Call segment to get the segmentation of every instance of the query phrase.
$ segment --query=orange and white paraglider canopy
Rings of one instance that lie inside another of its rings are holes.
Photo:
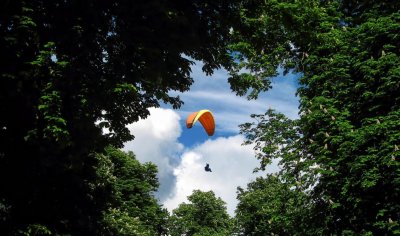
[[[214,134],[215,128],[215,122],[212,113],[208,110],[199,110],[201,111],[194,112],[190,114],[187,118],[186,123],[187,128],[192,128],[195,123],[199,120],[208,135],[211,136]]]

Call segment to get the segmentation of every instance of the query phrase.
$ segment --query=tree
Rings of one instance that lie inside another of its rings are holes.
[[[101,226],[97,233],[99,235],[164,235],[166,225],[167,211],[161,208],[153,194],[157,189],[159,184],[157,178],[157,169],[155,165],[150,163],[146,163],[142,164],[135,159],[135,155],[131,152],[127,153],[112,147],[107,147],[104,153],[97,154],[96,158],[100,162],[96,166],[97,182],[93,183],[92,188],[95,199],[102,197],[107,197],[107,208],[102,212],[103,216]],[[111,194],[106,193],[111,192]]]
[[[279,176],[273,175],[268,175],[264,178],[259,176],[254,182],[249,183],[246,190],[238,187],[238,194],[237,198],[239,201],[236,211],[236,218],[239,230],[239,235],[311,235],[316,232],[309,232],[310,220],[307,195],[281,180]]]
[[[300,117],[298,124],[300,135],[293,150],[302,160],[286,173],[294,173],[299,170],[316,180],[312,186],[312,202],[323,220],[319,227],[325,227],[324,234],[365,234],[388,235],[400,233],[400,220],[398,199],[400,186],[399,163],[399,92],[399,66],[400,62],[398,36],[400,24],[398,10],[400,6],[398,1],[246,1],[242,11],[242,23],[244,27],[233,30],[237,42],[231,48],[235,50],[239,62],[232,72],[235,78],[241,79],[246,78],[249,83],[256,83],[260,88],[249,95],[253,96],[269,86],[269,78],[281,67],[288,71],[301,72],[300,87],[298,91],[300,98]],[[261,149],[265,155],[272,154],[270,144],[262,143]],[[256,137],[262,137],[264,131],[261,124]],[[239,73],[244,66],[250,73]]]
[[[178,208],[174,209],[169,219],[169,234],[174,236],[183,235],[191,236],[210,235],[230,235],[232,228],[232,221],[226,211],[225,203],[221,199],[216,197],[212,191],[204,192],[196,190],[188,197],[189,203],[181,203]]]
[[[239,203],[235,214],[239,225],[239,232],[244,235],[265,235],[269,234],[286,235],[312,235],[325,234],[324,218],[320,218],[324,211],[318,207],[312,196],[311,192],[318,178],[319,168],[314,161],[307,158],[307,150],[302,140],[302,135],[298,120],[292,120],[269,108],[265,114],[250,116],[257,121],[240,125],[241,132],[246,138],[245,145],[253,144],[256,156],[260,161],[260,167],[255,169],[256,172],[263,171],[274,159],[279,160],[280,171],[274,174],[270,174],[265,177],[261,177],[248,184],[247,189],[238,188],[238,197]]]
[[[106,202],[94,201],[91,193],[91,184],[97,181],[93,166],[98,164],[94,153],[101,153],[108,144],[119,148],[126,141],[134,138],[125,126],[149,115],[147,108],[159,106],[160,102],[171,103],[176,109],[183,102],[177,97],[170,97],[169,92],[173,90],[186,91],[193,81],[190,74],[191,59],[205,62],[203,70],[210,75],[215,68],[230,65],[230,58],[226,51],[230,26],[235,23],[237,1],[144,1],[134,2],[125,0],[105,2],[91,1],[32,1],[18,0],[14,1],[1,1],[0,6],[0,185],[1,218],[0,227],[5,234],[14,234],[20,229],[27,229],[36,223],[53,232],[67,234],[94,235],[103,211],[107,206]],[[109,132],[103,133],[103,128],[108,128]]]

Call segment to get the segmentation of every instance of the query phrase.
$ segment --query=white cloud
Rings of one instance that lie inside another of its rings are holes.
[[[181,134],[180,117],[175,111],[161,108],[150,108],[150,116],[146,119],[130,125],[128,127],[135,136],[135,140],[125,143],[124,151],[133,151],[139,161],[144,162],[150,161],[158,165],[159,173],[160,187],[157,196],[164,205],[171,211],[187,199],[194,189],[199,189],[203,191],[207,191],[212,190],[227,203],[228,211],[232,216],[237,203],[236,196],[236,188],[240,186],[244,187],[257,176],[252,173],[253,169],[259,165],[258,161],[254,158],[254,152],[251,146],[241,146],[244,140],[242,136],[238,135],[229,137],[222,137],[212,140],[211,139],[199,145],[192,148],[184,148],[182,144],[178,142],[178,138]],[[209,163],[213,172],[204,172],[205,163]],[[277,166],[267,171],[277,171]]]
[[[135,135],[135,139],[129,142],[125,143],[123,150],[128,151],[133,151],[140,162],[152,162],[158,166],[158,175],[160,182],[160,188],[157,197],[159,197],[161,201],[167,197],[175,183],[175,178],[173,174],[174,162],[177,162],[180,153],[183,149],[183,145],[177,141],[177,140],[181,133],[181,128],[179,123],[180,117],[175,111],[169,109],[157,108],[149,108],[150,115],[147,119],[139,121],[128,126],[132,134]]]
[[[244,187],[262,173],[254,174],[252,172],[260,163],[255,159],[253,150],[251,146],[241,146],[244,140],[242,136],[237,135],[225,138],[219,138],[215,140],[210,140],[192,149],[187,150],[182,154],[180,166],[176,167],[174,172],[176,179],[175,194],[165,201],[164,204],[170,211],[178,206],[181,202],[187,202],[187,196],[191,195],[193,190],[209,191],[211,190],[219,197],[227,203],[228,214],[233,215],[237,204],[236,195],[236,191],[238,186]],[[204,166],[209,162],[212,172],[204,172]],[[268,172],[274,172],[278,171],[277,167],[268,169]]]

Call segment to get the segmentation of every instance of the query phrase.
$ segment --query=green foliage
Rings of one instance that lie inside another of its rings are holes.
[[[253,182],[249,183],[246,191],[238,187],[238,197],[239,203],[236,210],[236,218],[239,230],[239,235],[301,235],[314,234],[309,231],[310,224],[309,214],[310,212],[307,205],[307,195],[294,188],[289,184],[284,182],[276,175],[267,175],[266,178],[259,177]]]
[[[52,235],[51,231],[49,230],[44,226],[36,224],[32,224],[34,225],[29,225],[25,231],[21,230],[19,232],[20,235],[29,236],[36,236]]]
[[[103,154],[97,154],[98,165],[96,165],[97,182],[90,185],[94,195],[98,198],[103,197],[107,197],[106,209],[102,209],[103,218],[101,224],[101,230],[97,230],[99,235],[161,235],[164,231],[167,212],[160,207],[152,194],[158,189],[157,170],[156,166],[150,163],[141,164],[135,158],[133,153],[126,153],[112,147],[108,147]]]
[[[299,153],[295,152],[301,135],[297,122],[286,118],[283,114],[277,113],[273,109],[268,109],[266,113],[262,115],[250,115],[257,121],[252,123],[247,123],[240,125],[241,133],[245,135],[246,139],[244,145],[255,144],[254,149],[256,153],[256,157],[260,160],[260,168],[256,168],[255,171],[264,170],[267,165],[271,163],[273,159],[284,159],[287,166],[291,162],[299,161],[300,158]]]
[[[268,175],[264,178],[259,178],[255,181],[248,184],[247,189],[238,188],[238,197],[239,202],[236,213],[240,235],[276,235],[312,235],[324,233],[324,226],[319,217],[321,213],[314,203],[310,192],[318,180],[321,169],[313,160],[308,158],[298,120],[290,120],[282,114],[270,109],[263,115],[252,115],[256,122],[241,125],[241,132],[246,138],[245,145],[253,144],[256,156],[260,161],[260,167],[254,171],[264,170],[271,164],[273,159],[279,160],[280,172]]]
[[[108,209],[104,216],[104,221],[107,226],[106,230],[102,233],[107,232],[108,235],[121,235],[148,236],[155,235],[148,228],[144,227],[138,218],[130,216],[126,211],[121,212],[120,210],[116,209]]]
[[[400,46],[398,42],[400,24],[399,12],[400,6],[398,1],[247,1],[244,6],[242,23],[249,28],[233,29],[237,41],[234,47],[238,62],[236,68],[246,68],[255,75],[262,75],[259,80],[266,80],[275,74],[280,65],[287,71],[291,70],[302,73],[298,94],[300,98],[300,120],[290,122],[291,126],[285,125],[286,121],[282,117],[278,123],[274,123],[275,116],[253,116],[261,119],[261,122],[242,126],[243,131],[249,138],[248,143],[255,143],[258,157],[261,161],[261,170],[273,158],[281,158],[282,178],[286,183],[308,181],[303,187],[306,194],[310,194],[313,214],[318,219],[314,234],[359,235],[387,235],[398,234],[400,218],[399,203],[400,174],[398,161],[399,149],[399,82]],[[297,134],[283,138],[282,133],[289,133],[294,128]],[[238,69],[230,71],[240,77]],[[282,132],[280,127],[287,130]]]
[[[62,0],[48,1],[34,1],[18,0],[0,2],[0,184],[1,188],[0,227],[3,234],[11,235],[28,230],[29,225],[41,225],[55,234],[90,235],[101,235],[99,226],[104,219],[110,220],[110,231],[114,232],[120,223],[126,232],[125,223],[111,222],[112,214],[119,217],[125,222],[142,222],[151,234],[163,231],[154,227],[162,220],[153,220],[161,211],[149,193],[158,187],[154,178],[155,167],[151,165],[141,167],[123,159],[100,158],[95,153],[101,153],[108,144],[119,148],[127,141],[133,138],[126,125],[147,117],[149,107],[158,107],[161,101],[177,108],[183,103],[179,97],[171,96],[171,91],[187,91],[193,82],[190,67],[195,59],[204,63],[203,70],[208,74],[221,67],[230,67],[231,59],[226,50],[231,25],[237,22],[238,1],[215,0],[173,2],[156,0],[140,2],[126,1],[107,1],[103,2]],[[146,211],[148,218],[144,217],[139,209],[141,199],[150,206]],[[108,170],[107,164],[118,164],[124,166]],[[135,171],[145,175],[142,179],[128,171]],[[105,126],[110,133],[102,133]],[[120,171],[111,174],[106,171]]]
[[[221,199],[216,197],[212,191],[207,192],[203,192],[199,190],[196,190],[188,197],[189,203],[181,203],[178,208],[174,209],[168,223],[168,233],[173,236],[184,235],[192,236],[213,235],[229,235],[232,231],[232,222],[226,211],[225,203]]]
[[[230,82],[233,84],[232,89],[240,95],[243,95],[253,88],[248,95],[249,98],[256,98],[260,92],[270,89],[270,82],[269,78],[276,76],[278,67],[282,67],[286,73],[293,69],[301,72],[304,66],[302,61],[308,56],[308,51],[313,45],[315,37],[315,30],[338,19],[336,15],[328,15],[335,12],[335,4],[319,7],[319,4],[324,5],[323,3],[315,0],[295,1],[281,1],[272,0],[268,1],[243,1],[242,5],[240,22],[232,28],[232,33],[233,43],[229,46],[237,63],[230,70],[231,75]]]
[[[69,133],[66,128],[66,120],[62,116],[61,111],[62,103],[60,93],[59,91],[54,91],[50,82],[44,90],[43,94],[40,99],[38,107],[38,112],[43,119],[46,124],[45,128],[43,130],[43,137],[47,139],[58,141],[68,139]],[[37,137],[28,137],[31,138],[38,138]]]

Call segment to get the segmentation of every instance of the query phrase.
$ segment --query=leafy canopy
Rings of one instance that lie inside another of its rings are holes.
[[[255,83],[260,85],[259,89],[254,91],[253,96],[269,86],[270,80],[280,66],[289,71],[302,73],[298,93],[300,100],[300,118],[295,121],[290,121],[278,115],[267,112],[265,116],[254,116],[262,121],[242,126],[251,143],[255,143],[257,155],[261,162],[261,169],[265,168],[272,158],[280,158],[283,167],[281,175],[285,183],[298,182],[310,197],[310,203],[314,209],[313,215],[319,219],[314,229],[314,234],[385,235],[400,234],[399,195],[400,181],[399,168],[400,123],[399,82],[400,46],[398,38],[400,25],[399,1],[319,1],[315,0],[297,1],[247,1],[243,3],[241,27],[232,30],[236,43],[232,46],[236,51],[238,63],[231,72],[239,80],[246,79],[250,84]]]
[[[119,226],[128,233],[131,229],[124,222],[131,222],[133,226],[140,222],[160,222],[153,218],[160,213],[152,198],[145,194],[149,187],[143,181],[136,185],[135,176],[125,173],[113,173],[123,180],[107,182],[107,188],[97,193],[97,183],[107,177],[96,173],[104,164],[96,157],[109,145],[121,147],[123,143],[134,137],[125,126],[149,115],[148,107],[158,107],[161,102],[168,103],[177,109],[182,103],[181,98],[170,96],[171,91],[187,91],[194,80],[190,76],[190,67],[195,59],[204,63],[203,70],[210,75],[214,69],[231,66],[231,59],[226,49],[230,27],[237,22],[237,1],[161,1],[157,0],[143,1],[78,1],[66,0],[44,1],[17,0],[0,2],[0,214],[0,227],[3,233],[9,235],[37,230],[45,233],[81,235],[100,235],[99,226],[104,219],[112,225],[105,231],[114,233]],[[135,205],[141,199],[153,207],[148,218],[143,218]],[[132,168],[129,161],[124,161],[119,172],[125,168],[142,173],[142,168]],[[111,221],[115,218],[122,219],[122,223]],[[154,173],[151,167],[149,175]]]
[[[231,219],[226,211],[225,202],[215,196],[214,192],[211,191],[205,192],[198,190],[194,190],[192,194],[188,197],[189,203],[181,203],[177,208],[173,210],[172,215],[169,219],[169,233],[174,236],[183,235],[193,236],[208,235],[229,235],[232,229],[232,224]]]

